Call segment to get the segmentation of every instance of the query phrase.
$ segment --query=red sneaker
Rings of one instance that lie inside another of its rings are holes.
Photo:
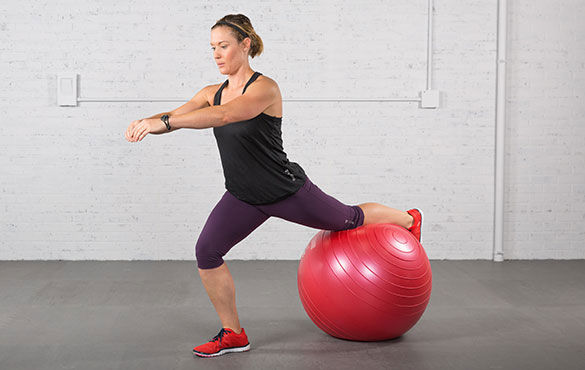
[[[246,334],[243,328],[240,334],[235,333],[232,329],[226,328],[222,328],[218,334],[207,343],[193,348],[193,354],[202,357],[213,357],[232,352],[242,352],[247,351],[251,348]]]
[[[413,225],[408,229],[418,240],[420,242],[421,238],[422,220],[422,212],[418,209],[411,209],[407,211],[414,219]]]

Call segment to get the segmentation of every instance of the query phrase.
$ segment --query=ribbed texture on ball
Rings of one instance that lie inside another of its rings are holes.
[[[377,341],[399,337],[415,325],[422,315],[429,301],[432,287],[432,274],[428,257],[418,240],[405,228],[392,224],[369,224],[352,230],[336,231],[321,230],[311,239],[300,260],[297,279],[300,298],[306,312],[312,321],[326,333],[339,338],[364,341]]]

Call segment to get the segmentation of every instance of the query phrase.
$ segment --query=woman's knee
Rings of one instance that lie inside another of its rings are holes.
[[[343,230],[347,230],[354,229],[363,225],[365,220],[365,214],[363,208],[358,205],[350,205],[351,213],[350,217],[344,220],[345,224],[343,226],[339,231]]]
[[[217,244],[215,244],[203,241],[199,239],[196,245],[196,256],[197,266],[201,269],[209,269],[213,268],[218,267],[223,263],[223,255],[219,249]]]

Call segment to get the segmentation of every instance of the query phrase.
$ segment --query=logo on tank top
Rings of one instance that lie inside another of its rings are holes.
[[[295,181],[295,177],[294,176],[289,170],[290,169],[285,169],[284,173],[289,176],[291,177],[292,181]]]

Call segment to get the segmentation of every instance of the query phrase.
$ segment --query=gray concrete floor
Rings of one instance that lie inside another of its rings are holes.
[[[0,370],[39,369],[268,369],[585,369],[585,261],[511,261],[500,263],[485,261],[431,261],[433,272],[433,290],[429,306],[417,325],[400,338],[382,342],[352,342],[331,337],[315,326],[305,313],[298,295],[296,280],[298,261],[226,261],[235,281],[238,312],[251,344],[250,352],[229,354],[215,358],[193,358],[191,348],[207,341],[219,331],[221,324],[199,278],[195,262],[76,262],[9,262],[0,262]]]

